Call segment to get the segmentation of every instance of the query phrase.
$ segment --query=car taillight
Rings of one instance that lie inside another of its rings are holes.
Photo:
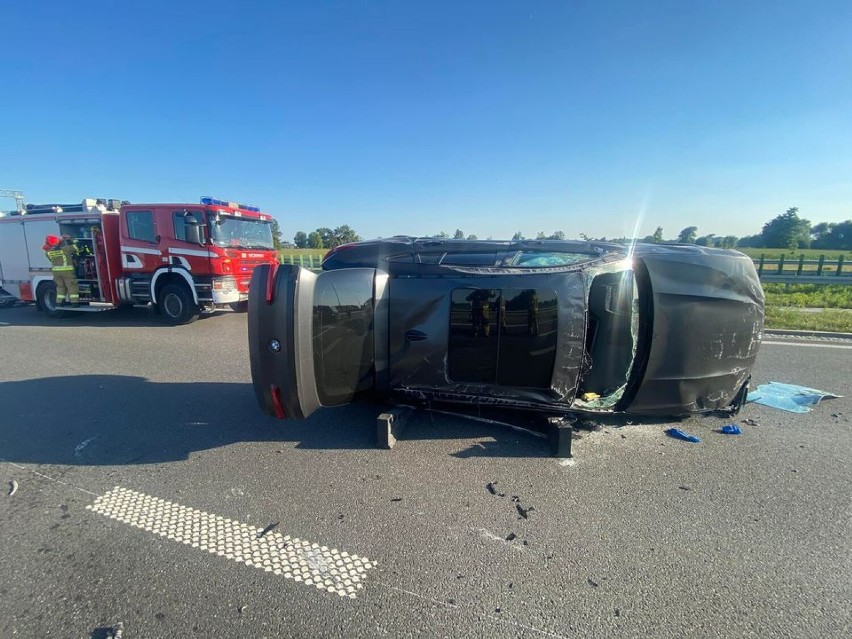
[[[266,293],[266,300],[267,304],[272,304],[274,297],[274,289],[276,276],[278,269],[279,264],[275,263],[276,264],[271,265],[268,271],[268,275]]]
[[[277,385],[271,385],[270,390],[273,406],[276,418],[281,419],[286,419],[286,413],[281,402],[280,389]]]

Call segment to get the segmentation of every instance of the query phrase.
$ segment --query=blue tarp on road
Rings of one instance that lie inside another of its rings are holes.
[[[754,402],[789,412],[798,413],[810,412],[810,406],[815,405],[824,398],[836,398],[841,396],[828,392],[796,385],[776,382],[770,382],[760,386],[748,394],[748,402]]]

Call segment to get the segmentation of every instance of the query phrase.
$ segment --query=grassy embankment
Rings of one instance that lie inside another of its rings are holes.
[[[852,286],[839,285],[791,284],[763,284],[766,295],[766,327],[773,328],[852,332]],[[745,253],[756,259],[763,253],[767,259],[777,259],[783,252],[794,265],[800,253],[805,253],[805,259],[818,259],[821,254],[826,255],[826,264],[835,263],[840,255],[848,256],[848,252],[838,251],[798,251],[793,259],[790,252],[779,249],[743,249]],[[289,264],[291,259],[298,264],[301,258],[303,265],[309,268],[312,255],[314,266],[318,266],[326,250],[320,249],[281,249],[281,260]],[[827,309],[816,312],[805,310],[809,308]]]
[[[852,332],[852,286],[844,285],[798,284],[774,284],[766,283],[762,285],[766,296],[766,327],[777,328],[809,330]],[[826,310],[812,311],[806,310],[812,308]]]
[[[852,332],[852,286],[815,284],[777,284],[763,283],[766,296],[766,324],[767,328]],[[767,260],[778,260],[782,255],[785,261],[784,270],[786,274],[798,271],[798,262],[801,255],[806,260],[817,260],[825,255],[823,274],[835,274],[839,258],[844,257],[844,275],[848,274],[851,266],[849,251],[809,249],[793,251],[781,249],[749,249],[739,249],[757,262],[762,255]],[[816,274],[818,264],[802,264],[802,273]],[[770,273],[778,267],[774,264],[764,266]],[[807,309],[826,309],[817,311]]]

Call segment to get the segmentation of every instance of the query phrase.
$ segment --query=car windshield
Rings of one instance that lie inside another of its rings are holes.
[[[506,266],[525,268],[538,268],[564,266],[590,261],[598,257],[584,253],[571,253],[551,251],[520,251],[514,256]]]
[[[219,215],[212,220],[210,225],[212,242],[217,246],[224,247],[250,249],[266,249],[270,250],[274,248],[271,226],[270,222],[254,219]]]

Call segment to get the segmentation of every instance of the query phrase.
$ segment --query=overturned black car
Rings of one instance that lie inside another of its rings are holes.
[[[340,246],[326,256],[319,274],[293,266],[259,267],[254,271],[249,294],[249,345],[253,383],[259,403],[267,415],[300,420],[321,407],[341,405],[368,391],[403,404],[445,404],[531,410],[556,415],[581,412],[623,412],[628,414],[679,416],[738,407],[744,400],[763,330],[764,297],[752,260],[738,252],[687,245],[624,245],[595,242],[551,241],[468,241],[399,237]]]

